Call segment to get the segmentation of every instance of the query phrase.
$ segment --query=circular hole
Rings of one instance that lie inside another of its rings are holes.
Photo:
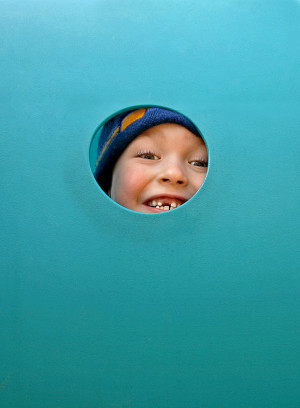
[[[107,119],[96,130],[93,136],[90,148],[90,163],[95,179],[103,191],[113,200],[123,207],[137,212],[158,214],[174,210],[189,200],[201,187],[206,177],[208,164],[208,150],[202,134],[190,119],[178,112],[167,108],[152,106],[144,106],[124,110]]]

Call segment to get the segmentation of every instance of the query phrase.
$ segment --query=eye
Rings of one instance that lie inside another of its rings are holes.
[[[208,166],[208,162],[205,160],[194,160],[189,163],[192,165],[198,167],[206,167]]]
[[[160,158],[157,155],[151,152],[141,152],[137,154],[137,158],[138,157],[149,160],[157,160]]]

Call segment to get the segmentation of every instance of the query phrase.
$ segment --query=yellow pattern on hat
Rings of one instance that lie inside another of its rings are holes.
[[[132,112],[123,119],[121,126],[121,131],[125,130],[128,126],[137,120],[143,117],[146,111],[145,107]]]
[[[121,131],[125,130],[128,126],[137,120],[143,117],[147,109],[143,108],[142,108],[132,112],[124,118],[122,122],[121,127],[119,126],[115,129],[107,141],[99,155],[99,156],[96,163],[95,168],[96,169],[104,153],[111,142],[118,132]]]
[[[119,132],[120,128],[120,126],[118,126],[114,131],[104,146],[98,157],[97,162],[95,166],[95,170],[96,169],[104,153],[108,146],[111,142],[115,135]]]

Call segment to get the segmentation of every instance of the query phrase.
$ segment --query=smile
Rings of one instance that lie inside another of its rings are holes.
[[[160,197],[155,199],[150,200],[147,202],[147,206],[165,211],[168,211],[176,208],[183,204],[186,201],[178,198],[164,197]]]

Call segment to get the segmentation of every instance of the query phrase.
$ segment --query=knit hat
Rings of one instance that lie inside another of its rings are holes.
[[[197,136],[202,138],[202,136],[190,120],[184,116],[174,111],[163,108],[153,107],[148,108],[143,108],[124,112],[112,118],[102,127],[97,130],[95,136],[97,138],[100,132],[98,147],[98,157],[94,172],[95,178],[103,190],[107,193],[110,187],[113,169],[119,157],[132,140],[148,129],[157,125],[165,123],[171,123],[183,126],[189,130]]]

